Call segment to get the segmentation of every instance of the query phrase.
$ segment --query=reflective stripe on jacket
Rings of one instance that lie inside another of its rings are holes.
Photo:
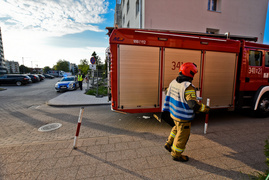
[[[193,84],[190,84],[192,83],[186,81],[186,82],[179,83],[175,80],[173,80],[170,84],[168,90],[165,100],[163,111],[169,111],[174,120],[187,120],[189,121],[194,119],[194,115],[195,115],[194,111],[189,107],[185,99],[185,92],[186,88]]]

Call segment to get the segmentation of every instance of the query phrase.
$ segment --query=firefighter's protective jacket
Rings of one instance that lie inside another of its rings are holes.
[[[190,82],[186,81],[179,83],[175,80],[173,80],[170,84],[168,90],[165,100],[163,111],[167,111],[170,112],[171,116],[174,120],[185,120],[189,121],[193,120],[195,115],[194,110],[189,107],[185,98],[185,91],[190,85],[193,86]]]
[[[204,104],[197,101],[195,87],[188,81],[177,82],[177,80],[173,80],[170,84],[168,90],[164,105],[163,111],[166,111],[170,113],[171,118],[172,118],[177,121],[190,121],[194,119],[195,113],[196,112],[201,112],[208,113],[210,107],[206,107]],[[191,108],[189,104],[189,102],[192,101]]]

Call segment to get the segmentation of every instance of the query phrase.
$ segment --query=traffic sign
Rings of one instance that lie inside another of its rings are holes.
[[[89,67],[89,69],[94,70],[96,70],[96,64],[90,64]]]
[[[90,60],[91,64],[95,64],[96,63],[96,59],[93,57],[92,56]]]

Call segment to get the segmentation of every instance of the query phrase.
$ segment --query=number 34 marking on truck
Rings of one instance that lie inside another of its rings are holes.
[[[182,62],[178,62],[172,61],[172,70],[176,70],[178,68],[179,70],[180,66],[184,63]]]
[[[262,74],[262,68],[250,67],[249,66],[249,70],[248,73],[251,74]]]

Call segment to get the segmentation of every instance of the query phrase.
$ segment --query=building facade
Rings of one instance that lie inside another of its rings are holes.
[[[264,33],[266,18],[268,4],[268,0],[261,0],[257,1],[249,0],[189,0],[165,0],[167,1],[159,0],[121,0],[120,2],[117,0],[117,3],[115,13],[120,13],[120,15],[115,15],[115,23],[118,27],[129,28],[158,29],[197,32],[205,33],[224,34],[228,32],[232,35],[252,36],[257,37],[259,44],[263,42]]]
[[[6,74],[7,73],[7,69],[5,65],[4,52],[3,47],[2,36],[1,31],[1,27],[0,30],[0,74]]]
[[[70,63],[70,71],[73,75],[77,74],[78,70],[78,66],[76,64],[72,63]]]
[[[19,63],[14,61],[10,61],[6,60],[6,62],[5,62],[7,70],[9,74],[15,74],[20,73],[19,68]]]

